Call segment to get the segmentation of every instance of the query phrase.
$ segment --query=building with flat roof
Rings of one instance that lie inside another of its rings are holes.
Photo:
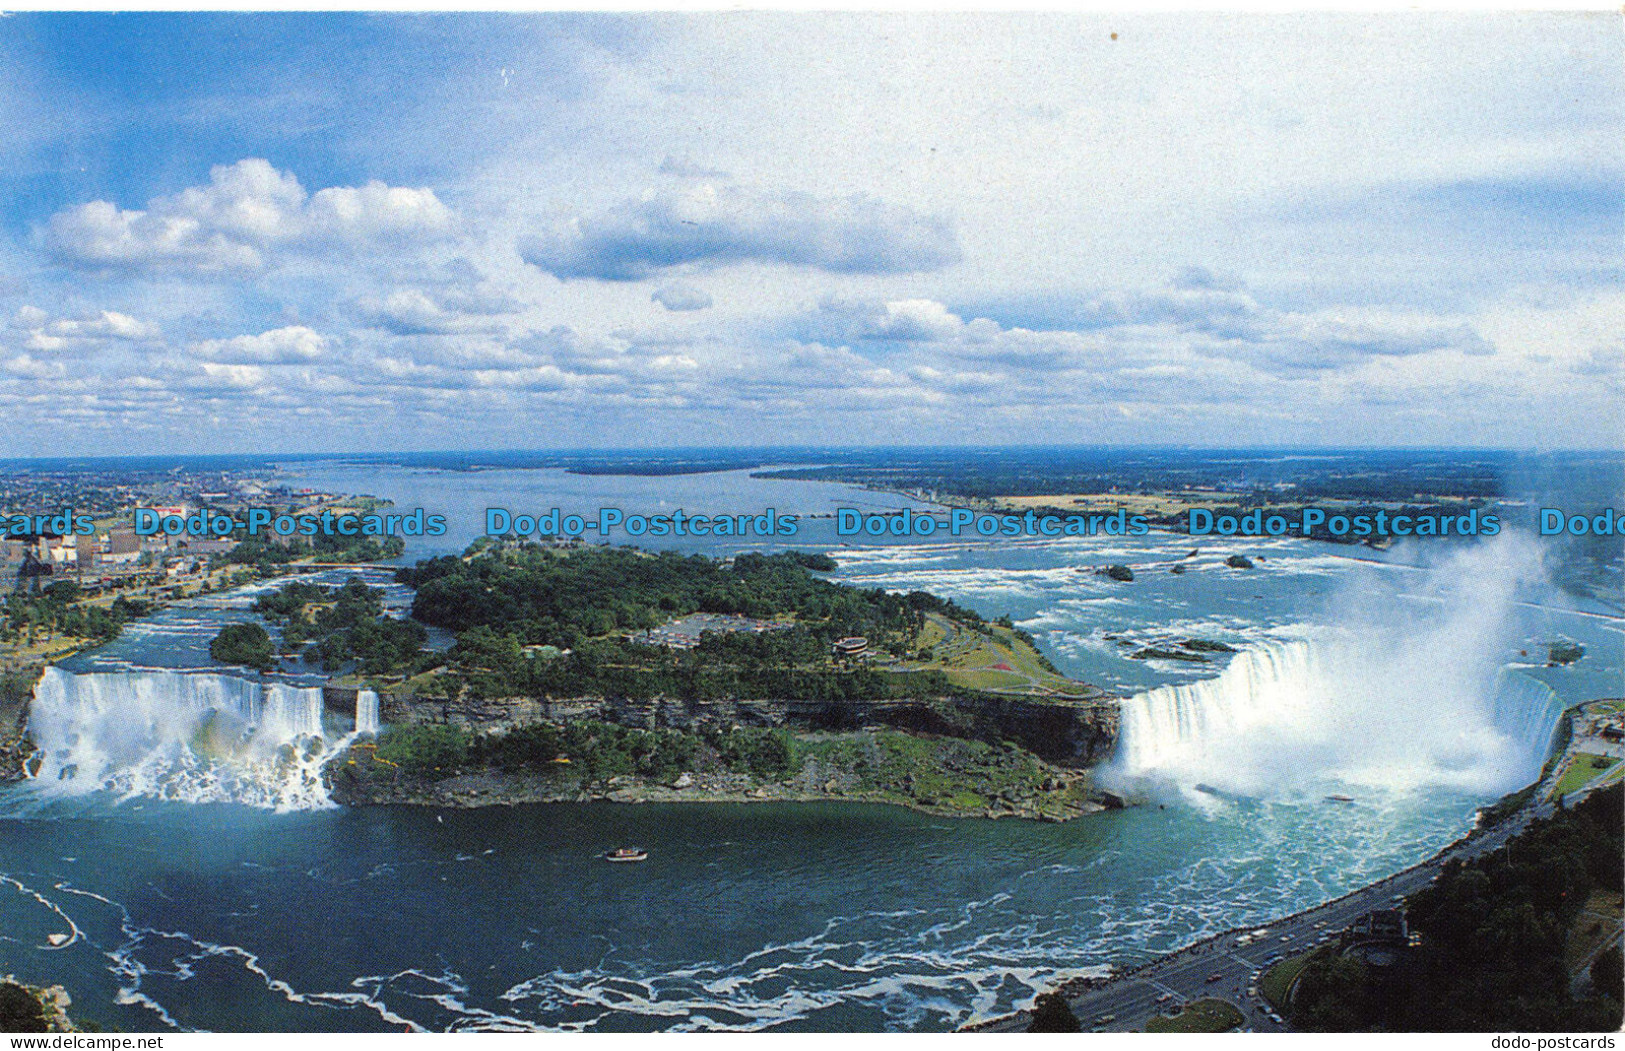
[[[832,652],[839,657],[855,657],[865,655],[868,651],[868,642],[866,637],[860,636],[852,636],[836,640],[832,646]]]
[[[1380,967],[1393,966],[1399,962],[1410,945],[1410,935],[1405,911],[1401,909],[1373,910],[1359,917],[1342,932],[1339,944],[1341,954],[1359,959],[1371,966]]]

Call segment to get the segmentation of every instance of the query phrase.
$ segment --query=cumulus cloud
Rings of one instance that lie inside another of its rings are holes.
[[[267,378],[266,371],[261,367],[250,365],[207,362],[201,365],[198,373],[192,378],[190,385],[196,388],[205,389],[217,388],[250,390],[259,388]]]
[[[290,364],[310,362],[322,358],[329,348],[329,341],[321,334],[305,326],[289,326],[258,334],[203,341],[193,344],[192,349],[197,356],[209,360],[203,367],[210,376],[234,374],[228,366],[270,364]]]
[[[268,253],[279,248],[307,248],[403,242],[444,237],[453,229],[454,217],[430,189],[393,188],[375,180],[361,187],[330,187],[310,196],[292,173],[280,171],[261,158],[212,167],[208,185],[187,188],[172,196],[153,198],[144,209],[124,209],[102,199],[54,214],[40,232],[42,244],[57,261],[73,266],[120,269],[161,268],[203,271],[254,271],[266,266]]]
[[[156,339],[160,333],[157,327],[120,312],[106,311],[80,318],[51,320],[46,312],[31,306],[23,306],[14,317],[10,327],[26,331],[25,347],[30,351],[50,353],[83,349],[112,341],[136,342]]]
[[[1314,373],[1349,368],[1375,358],[1416,356],[1443,351],[1478,357],[1494,354],[1494,347],[1469,324],[1425,314],[1368,308],[1326,308],[1309,311],[1286,310],[1262,304],[1243,285],[1198,270],[1184,272],[1168,285],[1081,297],[1066,310],[1051,309],[1049,324],[1003,324],[983,317],[967,321],[943,304],[930,299],[876,300],[825,299],[800,328],[809,338],[927,344],[956,357],[1017,362],[1053,368],[1070,361],[1109,361],[1112,365],[1170,373],[1169,359],[1203,360],[1232,359],[1262,371],[1281,374]]]
[[[453,215],[430,188],[391,187],[375,179],[360,187],[333,187],[320,190],[312,196],[304,217],[304,236],[315,240],[360,241],[382,242],[446,235],[453,226]]]
[[[1192,346],[1211,355],[1243,358],[1269,369],[1316,371],[1353,365],[1372,357],[1402,357],[1446,350],[1474,356],[1494,354],[1494,347],[1467,323],[1417,312],[1365,307],[1327,307],[1311,310],[1284,309],[1263,303],[1239,281],[1218,276],[1199,268],[1190,268],[1161,287],[1116,290],[1065,304],[1048,303],[1046,330],[1113,333],[1144,338],[1158,333],[1177,334]]]
[[[438,335],[494,330],[497,326],[492,319],[518,311],[520,304],[513,297],[486,288],[468,289],[447,288],[439,289],[402,288],[381,296],[364,297],[356,305],[365,323],[397,335]]]
[[[563,279],[640,280],[679,266],[762,262],[810,267],[838,273],[877,274],[934,271],[953,264],[961,257],[952,221],[861,195],[842,198],[821,198],[801,193],[763,193],[730,186],[706,184],[671,192],[654,193],[596,215],[577,218],[558,230],[526,239],[519,245],[524,260]]]
[[[679,312],[705,310],[713,305],[713,298],[705,291],[689,285],[678,283],[665,286],[656,290],[651,296],[651,300],[670,311]]]
[[[970,329],[959,315],[949,310],[945,305],[930,299],[908,299],[888,301],[831,297],[821,302],[820,310],[824,317],[843,338],[863,340],[890,340],[904,342],[926,342],[956,339],[965,336]],[[998,329],[990,321],[973,322],[979,332]]]
[[[27,354],[19,354],[0,363],[0,370],[15,377],[38,380],[55,378],[64,375],[65,371],[60,363],[41,361]]]

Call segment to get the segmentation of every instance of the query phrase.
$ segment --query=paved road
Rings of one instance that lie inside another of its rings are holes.
[[[1350,894],[1301,913],[1252,928],[1227,932],[1199,942],[1070,997],[1068,1002],[1086,1030],[1111,1031],[1143,1030],[1153,1016],[1173,1012],[1186,1002],[1215,997],[1234,1004],[1243,1011],[1245,1027],[1259,1032],[1288,1030],[1257,991],[1256,981],[1272,962],[1307,951],[1320,942],[1336,938],[1336,934],[1366,912],[1392,907],[1396,899],[1411,895],[1432,881],[1444,862],[1450,858],[1471,859],[1501,848],[1535,817],[1549,817],[1553,809],[1549,803],[1526,808],[1494,827],[1450,846],[1431,859]],[[1030,1020],[1025,1011],[976,1026],[976,1031],[1005,1032],[1025,1030]]]

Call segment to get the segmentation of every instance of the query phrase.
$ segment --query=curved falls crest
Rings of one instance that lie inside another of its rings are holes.
[[[1298,790],[1334,783],[1400,790],[1437,786],[1489,793],[1510,791],[1533,780],[1544,762],[1564,707],[1549,687],[1512,669],[1499,669],[1483,683],[1446,684],[1368,659],[1358,641],[1335,636],[1323,639],[1273,642],[1243,652],[1217,678],[1149,690],[1124,701],[1116,767],[1120,774],[1211,786],[1249,795]]]

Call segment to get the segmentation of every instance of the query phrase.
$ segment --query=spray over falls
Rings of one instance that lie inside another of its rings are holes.
[[[1124,702],[1117,766],[1123,774],[1156,776],[1187,784],[1200,783],[1247,795],[1304,789],[1317,784],[1337,783],[1404,790],[1436,785],[1483,793],[1500,793],[1530,782],[1541,767],[1563,709],[1554,692],[1538,681],[1514,671],[1501,672],[1466,704],[1464,696],[1383,681],[1363,667],[1346,639],[1274,643],[1244,652],[1216,679],[1146,691]]]
[[[1510,537],[1459,551],[1425,571],[1369,582],[1333,607],[1335,627],[1310,631],[1305,638],[1269,643],[1243,652],[1215,679],[1145,691],[1124,702],[1115,771],[1120,776],[1208,786],[1248,795],[1291,792],[1334,783],[1398,790],[1443,787],[1492,795],[1530,783],[1541,769],[1564,708],[1550,687],[1503,664],[1511,642],[1512,611],[1519,588],[1540,581],[1539,556],[1526,541]]]
[[[144,796],[191,802],[234,802],[278,810],[314,809],[331,806],[321,767],[346,747],[355,734],[330,735],[324,731],[322,689],[278,683],[263,684],[223,674],[162,671],[75,674],[48,667],[35,690],[28,730],[38,750],[31,765],[33,782],[45,794],[80,795],[106,790],[123,797]],[[377,732],[378,698],[371,690],[357,693],[356,732]]]

